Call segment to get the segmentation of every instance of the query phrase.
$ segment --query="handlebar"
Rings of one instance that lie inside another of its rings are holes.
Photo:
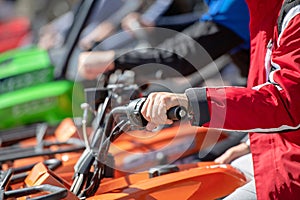
[[[182,106],[176,106],[171,108],[167,111],[167,115],[168,119],[172,120],[173,121],[177,121],[183,119],[187,116],[187,110]]]
[[[120,106],[113,108],[105,118],[107,120],[100,120],[98,127],[94,134],[95,134],[91,143],[91,149],[87,148],[79,159],[74,168],[75,171],[74,180],[70,190],[72,192],[76,195],[80,197],[88,197],[93,195],[97,190],[100,184],[101,179],[104,177],[108,154],[108,150],[111,143],[131,125],[141,127],[145,127],[148,123],[146,119],[142,116],[141,111],[142,107],[145,102],[146,98],[140,98],[132,101],[126,106]],[[185,108],[180,106],[176,106],[168,110],[167,113],[168,118],[175,121],[183,119],[187,116],[187,112]],[[126,120],[122,120],[115,125],[115,117],[119,115],[121,116],[124,115],[128,116]],[[93,164],[94,170],[92,174],[90,170]],[[106,110],[107,104],[104,105],[104,110]]]
[[[131,101],[127,107],[127,115],[129,119],[131,124],[140,127],[144,127],[147,125],[148,121],[142,116],[141,111],[142,107],[146,100],[146,98],[140,98],[132,101]],[[187,109],[181,106],[176,106],[171,108],[167,111],[167,118],[173,121],[177,121],[183,119],[187,116]]]

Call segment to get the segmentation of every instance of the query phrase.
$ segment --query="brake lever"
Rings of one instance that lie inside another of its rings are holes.
[[[117,138],[116,137],[121,130],[122,132],[122,127],[124,127],[124,121],[115,126],[112,131],[113,123],[113,118],[114,114],[119,114],[125,113],[125,107],[117,107],[112,110],[109,115],[105,124],[104,130],[100,127],[97,129],[95,135],[100,136],[93,141],[91,149],[86,149],[81,156],[79,160],[74,167],[75,171],[74,180],[70,190],[72,192],[76,195],[80,197],[92,196],[96,192],[98,188],[105,171],[106,161],[107,156],[110,143],[113,139],[113,137]],[[93,150],[97,145],[99,142],[99,150],[97,153]],[[94,171],[90,173],[91,166],[94,165]],[[83,189],[84,185],[86,187]],[[102,133],[102,135],[99,134]]]
[[[82,155],[79,161],[75,167],[76,175],[75,175],[73,184],[70,190],[76,195],[80,197],[88,196],[92,196],[97,190],[105,172],[105,167],[107,164],[106,158],[107,158],[109,146],[111,141],[114,140],[110,137],[106,138],[103,138],[99,148],[100,152],[94,152],[90,149],[86,149]],[[116,137],[122,129],[121,129],[110,135],[116,138]],[[90,172],[92,164],[94,171]],[[83,188],[85,184],[85,188]]]
[[[91,150],[92,149],[86,149],[83,153],[74,167],[74,171],[75,171],[73,179],[74,179],[73,183],[70,189],[70,191],[74,193],[77,196],[79,196],[86,180],[88,175],[89,175],[90,169],[94,160],[94,156]]]

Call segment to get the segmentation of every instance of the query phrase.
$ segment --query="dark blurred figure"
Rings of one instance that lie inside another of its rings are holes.
[[[101,51],[89,53],[82,53],[79,58],[79,71],[82,76],[88,79],[95,79],[97,75],[107,70],[120,69],[130,69],[148,63],[152,66],[156,63],[168,66],[185,76],[190,74],[200,69],[219,57],[227,53],[233,57],[238,56],[239,65],[242,69],[243,75],[247,74],[249,63],[249,16],[248,9],[244,1],[236,0],[230,0],[222,1],[207,1],[208,11],[200,17],[190,26],[182,31],[182,33],[170,38],[165,38],[165,40],[157,45],[140,49],[133,48],[129,49],[110,51]],[[140,29],[135,30],[138,33]],[[159,36],[160,32],[157,35]]]
[[[107,49],[114,49],[123,47],[133,42],[131,40],[146,40],[149,42],[156,42],[148,40],[154,39],[151,34],[147,33],[136,35],[133,29],[148,27],[162,27],[180,31],[184,28],[193,23],[199,18],[201,11],[203,7],[201,3],[203,1],[189,0],[184,1],[180,0],[145,0],[143,1],[138,1],[139,4],[134,1],[127,1],[123,7],[114,13],[114,15],[99,24],[85,37],[81,41],[80,45],[82,49],[89,50],[93,45],[102,41],[106,38],[114,33],[118,33],[123,30],[131,31],[131,34],[122,33],[122,39],[118,39],[118,41],[110,41],[101,45]]]

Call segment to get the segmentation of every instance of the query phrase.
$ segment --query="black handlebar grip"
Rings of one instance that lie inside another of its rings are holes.
[[[184,107],[180,106],[176,106],[171,108],[167,111],[167,118],[173,121],[177,121],[182,119],[186,117],[187,115],[187,111]]]

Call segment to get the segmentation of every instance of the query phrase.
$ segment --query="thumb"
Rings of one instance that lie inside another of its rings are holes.
[[[153,123],[149,122],[146,127],[147,130],[151,131],[157,127],[157,125]]]
[[[229,155],[226,151],[225,153],[214,160],[214,162],[222,164],[228,164],[232,159],[231,160],[231,155]]]

